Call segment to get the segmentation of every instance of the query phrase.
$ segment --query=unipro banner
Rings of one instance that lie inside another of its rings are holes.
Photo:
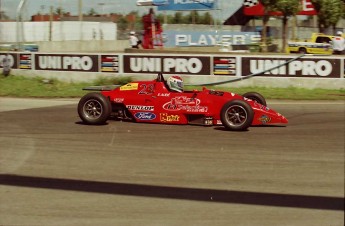
[[[35,70],[40,70],[63,71],[70,71],[91,72],[99,72],[99,66],[98,55],[70,54],[35,54]]]
[[[124,73],[143,73],[148,74],[161,72],[165,74],[175,74],[198,75],[211,75],[210,64],[210,57],[194,56],[154,56],[132,55],[124,55],[123,59]]]
[[[340,59],[311,58],[300,58],[291,62],[287,64],[285,63],[293,58],[283,58],[249,57],[242,57],[242,75],[245,76],[256,73],[264,72],[261,76],[284,77],[308,77],[331,78],[341,78]],[[276,67],[280,65],[284,65],[277,68],[266,72],[266,70]]]
[[[181,11],[200,10],[210,10],[214,9],[216,4],[214,3],[218,0],[168,0],[168,4],[160,5],[156,8],[158,8],[158,11]]]

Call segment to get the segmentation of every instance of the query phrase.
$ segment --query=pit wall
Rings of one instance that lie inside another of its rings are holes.
[[[3,61],[6,56],[11,67],[11,74],[31,77],[38,76],[49,79],[56,79],[69,82],[86,82],[103,77],[130,76],[135,80],[153,79],[161,71],[166,78],[170,75],[181,75],[184,79],[186,84],[194,84],[198,85],[221,82],[223,86],[244,87],[248,86],[275,87],[284,88],[288,87],[338,89],[345,89],[344,69],[345,61],[345,56],[320,56],[306,55],[302,57],[298,55],[254,55],[228,53],[200,54],[180,53],[176,54],[162,53],[48,53],[12,52],[8,53],[0,52],[0,67],[3,67]]]

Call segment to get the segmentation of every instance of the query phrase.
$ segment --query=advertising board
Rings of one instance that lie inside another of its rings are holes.
[[[123,65],[124,73],[156,73],[161,72],[167,74],[180,74],[203,75],[211,75],[210,66],[210,57],[194,56],[158,56],[136,55],[124,55],[123,59]]]
[[[291,60],[291,58],[284,57],[280,58],[268,57],[242,57],[242,74],[247,75],[261,72],[271,68],[278,67],[276,66],[281,65],[285,65],[275,69],[266,72],[261,75],[263,76],[286,77],[308,77],[331,78],[341,78],[340,65],[340,59],[313,58],[301,58],[293,61],[286,65],[284,64],[289,60]]]
[[[43,54],[39,53],[35,55],[35,70],[40,70],[63,71],[69,71],[90,72],[98,72],[99,68],[98,55],[71,54]]]

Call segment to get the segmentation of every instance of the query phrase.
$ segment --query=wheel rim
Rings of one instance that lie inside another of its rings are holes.
[[[90,119],[95,119],[99,118],[102,114],[103,110],[102,104],[98,101],[94,99],[92,99],[87,101],[86,101],[83,108],[83,111],[86,117]]]
[[[239,126],[243,125],[246,121],[248,117],[247,110],[246,112],[245,108],[239,105],[233,105],[228,108],[226,112],[226,119],[230,125],[235,126]]]

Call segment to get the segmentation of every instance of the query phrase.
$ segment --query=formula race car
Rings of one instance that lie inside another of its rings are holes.
[[[78,104],[78,112],[79,116],[85,124],[93,125],[104,124],[112,117],[118,120],[169,124],[188,124],[209,126],[216,125],[222,125],[228,130],[238,131],[245,130],[252,125],[281,124],[286,124],[288,121],[284,116],[267,107],[265,98],[257,92],[250,92],[243,95],[227,92],[211,90],[204,87],[201,91],[198,90],[177,92],[169,86],[161,73],[159,73],[156,79],[149,81],[141,81],[131,82],[122,86],[100,86],[83,88],[84,90],[101,91],[88,93],[81,98]]]

